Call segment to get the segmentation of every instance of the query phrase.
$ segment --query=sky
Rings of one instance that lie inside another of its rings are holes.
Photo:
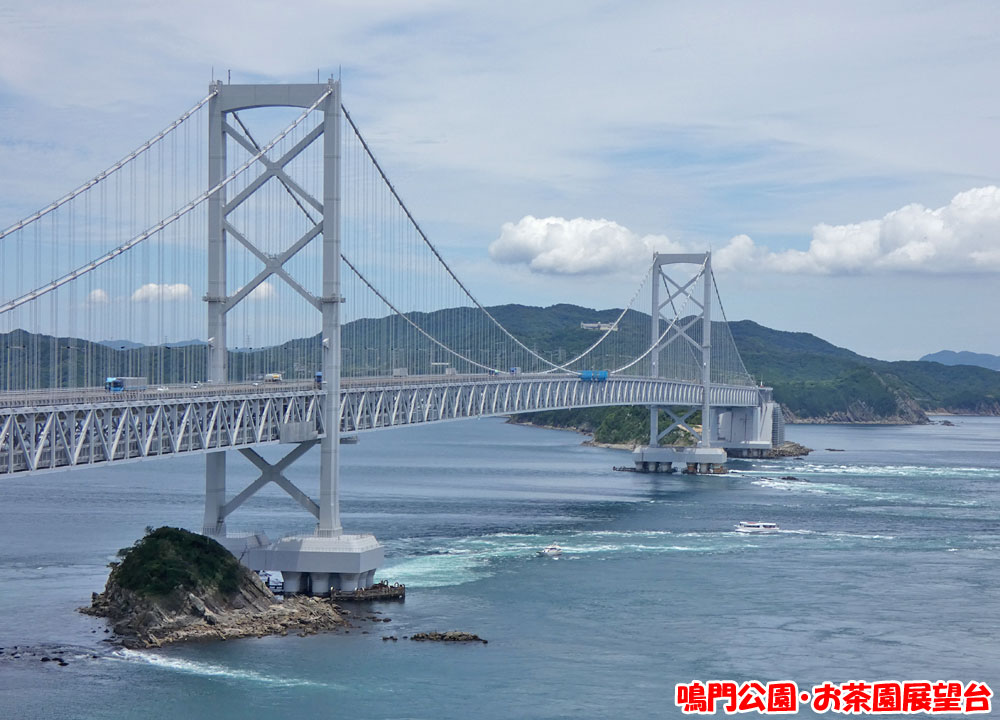
[[[995,317],[1000,307],[1000,100],[1000,4],[985,2],[545,2],[192,2],[0,0],[0,226],[6,227],[66,193],[138,146],[203,97],[212,78],[241,83],[303,83],[338,75],[343,81],[343,100],[421,226],[484,304],[569,302],[597,308],[620,307],[628,301],[653,252],[711,252],[727,317],[815,335],[862,354],[889,360],[912,359],[943,349],[1000,353]]]

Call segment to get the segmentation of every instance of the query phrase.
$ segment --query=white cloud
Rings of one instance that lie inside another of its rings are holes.
[[[784,273],[813,274],[856,274],[895,272],[939,273],[1000,270],[1000,187],[987,186],[958,193],[947,206],[931,210],[918,204],[911,204],[887,214],[881,219],[842,225],[820,224],[816,226],[808,249],[773,252],[758,246],[746,235],[735,236],[726,247],[719,251],[713,264],[718,270],[753,269]]]
[[[504,223],[499,238],[489,245],[489,254],[497,262],[509,264],[524,264],[537,273],[563,275],[596,274],[623,271],[633,272],[651,261],[653,252],[681,252],[682,248],[665,236],[639,235],[612,221],[578,218],[569,220],[557,217],[538,218],[527,215],[516,223]]]
[[[713,268],[720,272],[737,270],[794,274],[851,275],[898,272],[929,273],[1000,271],[1000,187],[987,186],[958,193],[947,206],[931,210],[915,203],[889,213],[881,219],[842,225],[817,224],[808,249],[773,252],[743,233],[713,252]],[[499,238],[489,246],[490,257],[501,263],[526,265],[533,273],[567,275],[633,271],[647,262],[653,252],[702,252],[705,248],[677,243],[664,236],[640,236],[615,222],[602,220],[526,217],[518,222],[504,224]]]
[[[88,294],[87,301],[90,305],[107,304],[109,301],[109,296],[105,290],[98,288],[93,290]]]
[[[246,299],[249,301],[261,301],[271,299],[276,295],[276,291],[273,285],[268,281],[264,281],[252,290],[248,295]]]
[[[184,300],[191,297],[192,293],[190,286],[182,283],[174,284],[163,284],[149,283],[142,286],[132,293],[131,299],[135,302],[172,301]]]

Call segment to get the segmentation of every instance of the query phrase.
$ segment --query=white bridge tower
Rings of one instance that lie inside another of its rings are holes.
[[[655,254],[651,272],[651,377],[660,377],[663,352],[681,346],[680,354],[695,358],[697,379],[701,385],[701,404],[689,407],[686,413],[679,415],[670,407],[651,406],[649,445],[634,450],[634,460],[639,470],[669,472],[679,469],[694,473],[708,473],[722,469],[727,459],[726,451],[713,443],[716,425],[712,399],[712,300],[714,292],[710,252],[699,254]],[[660,441],[676,428],[683,428],[698,440],[696,447],[659,447]],[[693,277],[681,280],[667,270],[679,265],[701,267]],[[662,409],[671,418],[671,424],[663,430],[659,431],[659,414]],[[698,310],[685,317],[677,317],[676,309],[693,304]],[[697,410],[701,410],[702,422],[700,429],[692,427],[688,421]],[[701,285],[701,299],[697,295],[699,280]]]
[[[271,464],[252,449],[239,450],[261,471],[258,479],[232,499],[226,500],[226,451],[207,453],[204,532],[220,541],[253,570],[278,570],[283,573],[285,591],[324,595],[333,590],[353,590],[371,587],[376,567],[383,561],[383,548],[371,534],[347,535],[342,530],[339,508],[340,383],[341,373],[340,274],[341,186],[341,86],[333,79],[324,84],[276,85],[230,85],[214,82],[209,109],[209,188],[219,188],[209,199],[208,220],[208,336],[208,380],[219,385],[228,382],[227,314],[272,275],[282,279],[322,314],[322,417],[282,425],[281,442],[296,445],[279,463]],[[227,178],[227,138],[231,138],[254,156],[262,151],[253,138],[230,123],[229,116],[239,111],[269,107],[314,108],[324,120],[280,158],[259,157],[265,170],[244,189],[229,199],[221,182]],[[300,238],[278,256],[267,254],[227,219],[229,215],[273,177],[297,200],[322,214]],[[225,518],[268,482],[275,482],[318,519],[315,535],[287,538],[271,544],[264,536],[227,537]],[[318,297],[304,289],[282,266],[320,235],[322,251],[322,295]],[[322,139],[322,197],[314,197],[284,172],[291,160]],[[263,263],[264,269],[231,296],[227,287],[227,242],[236,240]],[[285,469],[319,442],[321,455],[318,504],[285,478]]]

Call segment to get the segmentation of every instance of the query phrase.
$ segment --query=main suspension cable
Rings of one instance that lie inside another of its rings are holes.
[[[290,125],[259,152],[219,183],[162,221],[115,249],[79,268],[53,281],[0,306],[0,315],[38,298],[66,284],[83,276],[116,257],[126,252],[187,214],[211,196],[226,186],[249,168],[296,127],[331,94],[332,90],[328,89]]]
[[[363,137],[346,108],[342,106],[345,117],[350,125],[365,151],[392,195],[422,240],[428,247],[454,281],[475,306],[485,314],[501,331],[505,335],[531,356],[553,369],[559,369],[559,366],[536,353],[512,334],[484,307],[455,274],[423,231],[412,214],[404,203]]]
[[[163,130],[134,151],[113,165],[90,180],[56,201],[30,216],[21,220],[0,233],[0,240],[34,222],[67,203],[98,183],[119,170],[161,140],[193,114],[206,104],[219,91],[213,90],[203,99]]]

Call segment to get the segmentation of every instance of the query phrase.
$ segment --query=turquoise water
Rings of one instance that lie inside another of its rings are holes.
[[[408,584],[403,604],[374,604],[392,623],[356,622],[350,633],[234,641],[139,652],[117,650],[104,643],[103,623],[73,611],[104,585],[109,560],[151,525],[200,526],[204,463],[194,458],[2,480],[0,644],[0,718],[244,718],[249,715],[363,718],[529,718],[680,717],[673,701],[674,684],[699,679],[794,681],[801,687],[829,680],[978,680],[1000,689],[1000,652],[994,635],[1000,623],[1000,419],[953,418],[956,427],[791,426],[788,437],[818,450],[805,459],[732,463],[734,472],[724,477],[696,478],[612,472],[629,461],[623,452],[582,447],[578,435],[482,420],[371,434],[344,450],[343,524],[350,531],[373,531],[387,547],[387,563],[378,576]],[[233,529],[262,529],[276,535],[310,529],[313,520],[279,490],[257,496],[233,516]],[[489,645],[458,646],[382,641],[381,636],[450,629],[474,632],[489,640]],[[738,520],[769,520],[783,527],[777,535],[745,536],[731,531]],[[291,476],[313,495],[318,455],[306,456]],[[240,488],[255,477],[249,464],[232,456],[230,488]],[[564,547],[559,559],[536,557],[535,551],[553,541]],[[67,668],[38,660],[55,647],[62,648]],[[21,660],[9,657],[14,644],[23,650]]]

